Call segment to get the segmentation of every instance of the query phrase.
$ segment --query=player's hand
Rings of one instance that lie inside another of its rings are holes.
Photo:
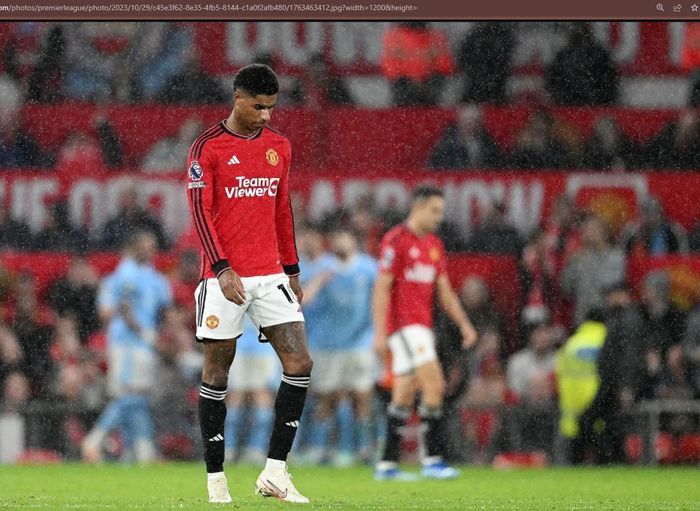
[[[238,305],[244,304],[246,298],[245,295],[245,291],[241,280],[237,273],[230,268],[219,275],[218,279],[221,290],[226,299]]]
[[[301,285],[299,281],[299,275],[289,277],[289,284],[291,289],[294,293],[296,297],[298,303],[301,304],[304,294]]]
[[[474,346],[478,338],[478,334],[475,329],[471,323],[467,323],[459,329],[462,337],[462,346],[464,349],[468,349]]]
[[[373,345],[375,351],[382,360],[386,357],[389,351],[388,344],[388,339],[386,335],[375,335]]]

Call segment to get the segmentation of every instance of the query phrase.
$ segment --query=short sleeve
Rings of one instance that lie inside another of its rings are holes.
[[[399,276],[400,268],[400,260],[397,241],[393,237],[391,238],[385,237],[382,241],[380,249],[380,255],[378,263],[378,268],[380,272],[390,273],[396,277]]]
[[[118,288],[114,274],[102,280],[97,297],[97,306],[99,310],[112,309],[116,309],[119,303]]]

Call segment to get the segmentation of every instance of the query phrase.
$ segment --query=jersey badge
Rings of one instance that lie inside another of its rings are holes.
[[[198,181],[202,179],[203,175],[203,169],[199,164],[197,160],[193,160],[190,165],[188,172],[189,178],[193,181]]]
[[[273,149],[268,149],[266,153],[266,158],[269,164],[273,166],[277,165],[279,161],[279,156],[277,152]]]
[[[219,324],[219,319],[216,315],[211,315],[206,318],[206,327],[212,330],[217,328]]]
[[[439,261],[441,256],[440,250],[434,247],[430,249],[429,254],[429,255],[431,262],[435,263]]]

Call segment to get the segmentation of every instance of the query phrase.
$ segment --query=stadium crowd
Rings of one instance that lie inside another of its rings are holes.
[[[638,289],[628,282],[628,264],[634,257],[700,252],[700,223],[689,232],[665,216],[663,203],[651,196],[642,203],[639,216],[619,227],[561,195],[539,227],[525,237],[506,217],[504,203],[494,199],[470,234],[446,223],[441,233],[450,252],[508,255],[517,261],[522,294],[514,323],[491,300],[495,293],[481,276],[468,276],[458,294],[480,337],[475,349],[462,350],[459,330],[439,313],[435,328],[439,354],[447,378],[448,439],[452,461],[482,463],[511,461],[525,454],[561,463],[582,461],[617,462],[635,458],[632,441],[641,428],[633,407],[644,400],[700,399],[700,302],[678,305],[672,300],[670,276],[662,270],[647,273]],[[119,211],[97,231],[71,224],[65,202],[55,202],[43,227],[36,232],[0,203],[0,250],[4,252],[61,252],[69,258],[66,272],[40,287],[30,267],[14,272],[0,265],[0,437],[24,431],[28,452],[74,459],[120,458],[129,449],[124,438],[111,433],[104,452],[85,451],[85,440],[114,393],[100,307],[109,277],[88,257],[97,252],[118,252],[128,259],[135,234],[147,233],[171,263],[157,265],[166,274],[170,298],[158,318],[153,365],[146,377],[157,452],[165,458],[191,459],[200,452],[195,416],[202,356],[194,340],[194,290],[200,277],[197,250],[190,236],[174,237],[132,187],[121,194]],[[544,71],[544,86],[537,97],[514,97],[507,90],[515,28],[508,24],[481,23],[452,51],[440,29],[414,21],[387,29],[380,68],[396,108],[439,104],[447,75],[464,74],[455,123],[449,126],[426,157],[425,167],[437,170],[501,169],[505,172],[538,169],[604,170],[612,173],[655,168],[691,172],[700,168],[700,119],[696,110],[699,54],[692,51],[697,30],[689,29],[683,58],[688,69],[689,105],[657,134],[641,142],[628,138],[611,115],[598,118],[589,140],[578,136],[549,111],[555,105],[615,105],[620,76],[607,48],[595,41],[587,24],[571,24],[567,42]],[[205,72],[189,24],[164,23],[3,23],[3,73],[0,77],[0,169],[40,168],[50,172],[132,167],[149,174],[166,173],[181,166],[190,143],[203,129],[196,116],[183,120],[180,131],[155,142],[140,161],[129,161],[108,113],[111,104],[228,104],[230,93],[221,81]],[[314,224],[298,214],[297,237],[303,272],[310,347],[319,375],[296,447],[300,461],[341,465],[373,461],[391,378],[372,354],[369,302],[380,236],[403,218],[400,211],[380,211],[368,196],[348,209],[338,209]],[[260,461],[271,418],[273,356],[248,328],[239,344],[244,351],[233,367],[226,441],[228,461]],[[75,101],[97,104],[92,133],[73,132],[54,150],[46,152],[22,122],[22,108],[28,104],[58,104]],[[356,104],[345,77],[333,75],[323,54],[309,55],[307,72],[286,82],[279,105],[321,111],[326,106]],[[525,101],[535,108],[510,148],[501,147],[482,122],[482,104],[514,104]],[[592,371],[600,380],[577,388],[567,372],[567,354],[572,346],[590,347],[600,336]],[[350,389],[334,386],[330,353],[346,356],[351,347],[374,361],[359,365]],[[699,431],[698,417],[681,413],[663,418],[662,430],[676,439]],[[234,379],[245,363],[263,364],[268,375],[254,385]],[[585,403],[570,402],[571,386],[590,397]],[[420,435],[410,427],[404,437],[408,445]],[[275,64],[275,55],[258,55],[258,60]],[[333,315],[349,309],[346,322]],[[12,418],[25,417],[20,430]],[[314,321],[327,329],[314,332]]]

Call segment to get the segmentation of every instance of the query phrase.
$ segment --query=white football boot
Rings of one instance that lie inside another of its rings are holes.
[[[296,488],[292,482],[292,476],[289,474],[286,463],[280,467],[276,467],[272,466],[268,463],[257,479],[255,486],[255,494],[265,497],[274,497],[280,500],[287,502],[304,504],[309,503],[309,499],[302,495]]]
[[[231,503],[232,499],[229,493],[227,481],[225,474],[221,471],[220,473],[207,474],[207,483],[209,499],[207,500],[211,503]]]

